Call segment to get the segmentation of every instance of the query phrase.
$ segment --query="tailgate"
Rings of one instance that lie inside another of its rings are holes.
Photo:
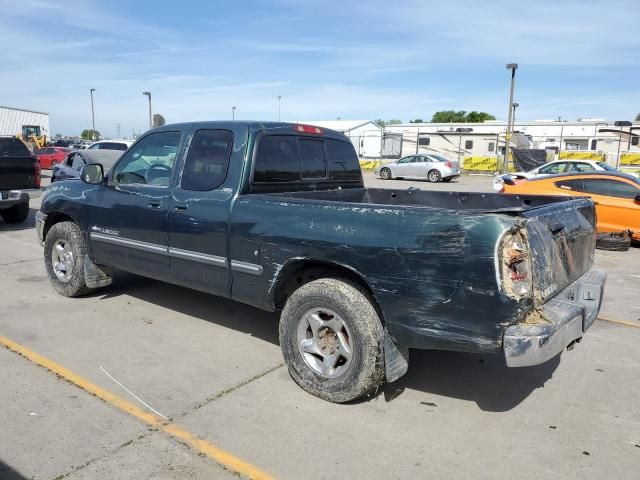
[[[8,190],[27,189],[40,188],[36,185],[35,164],[38,160],[34,157],[0,157],[0,190]]]
[[[532,209],[521,214],[526,220],[526,232],[530,250],[534,299],[536,305],[541,305],[554,296],[589,270],[593,266],[596,235],[596,220],[594,203],[588,198],[579,198]]]

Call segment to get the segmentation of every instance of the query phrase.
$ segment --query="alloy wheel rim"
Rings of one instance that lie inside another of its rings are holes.
[[[59,280],[65,283],[69,282],[71,278],[74,262],[73,252],[69,242],[63,239],[59,239],[54,242],[51,254],[51,260],[54,273]]]
[[[297,342],[300,353],[306,364],[317,374],[326,378],[336,378],[342,376],[350,367],[353,357],[352,337],[347,324],[338,314],[331,310],[323,307],[309,310],[300,319],[297,331]]]

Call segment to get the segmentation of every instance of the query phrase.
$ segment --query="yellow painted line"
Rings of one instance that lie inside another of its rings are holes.
[[[276,480],[274,477],[255,466],[237,457],[229,452],[206,441],[197,438],[192,434],[175,424],[164,420],[155,414],[148,412],[124,399],[104,389],[51,360],[6,337],[0,335],[0,343],[8,349],[24,357],[34,363],[46,369],[109,404],[187,444],[214,460],[219,464],[230,470],[255,480]]]
[[[599,320],[629,326],[633,327],[640,328],[640,323],[636,323],[628,321],[615,319],[600,316],[596,319]]]

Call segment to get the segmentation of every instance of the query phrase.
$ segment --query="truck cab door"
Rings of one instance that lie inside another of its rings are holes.
[[[89,192],[90,198],[87,214],[89,235],[93,257],[96,262],[160,280],[170,280],[170,264],[167,241],[167,214],[175,163],[182,135],[179,131],[163,131],[148,134],[136,143],[114,166],[105,184],[97,186],[97,191]]]
[[[238,178],[228,178],[229,163],[233,149],[234,135],[230,130],[218,129],[201,129],[194,132],[191,138],[180,179],[170,198],[169,205],[169,231],[168,240],[171,263],[171,282],[221,296],[230,296],[231,280],[227,241],[230,206],[237,186]]]

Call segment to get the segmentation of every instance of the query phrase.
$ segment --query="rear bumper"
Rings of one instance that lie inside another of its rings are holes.
[[[503,347],[507,365],[511,367],[521,367],[541,364],[561,353],[564,349],[575,341],[580,339],[596,319],[601,306],[606,275],[604,270],[594,267],[557,295],[545,303],[539,310],[542,320],[530,323],[522,323],[510,326],[506,330],[503,337]]]
[[[22,203],[27,202],[31,199],[40,197],[43,192],[39,189],[22,189],[18,190],[4,190],[0,191],[0,208],[5,207],[5,208],[10,207],[14,205]]]

